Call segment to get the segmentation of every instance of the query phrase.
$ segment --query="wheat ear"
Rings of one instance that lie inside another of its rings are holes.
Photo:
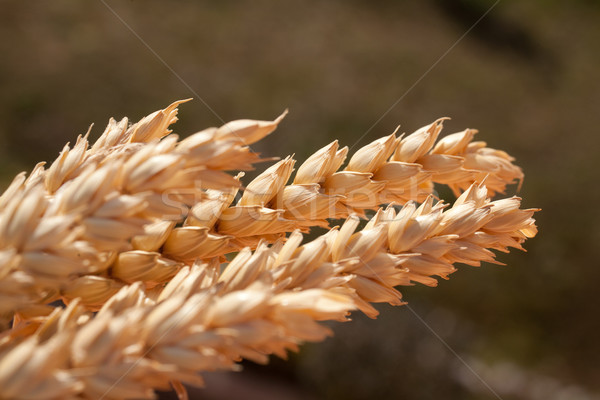
[[[168,237],[162,250],[162,256],[189,264],[199,258],[207,258],[204,242],[221,241],[228,244],[210,255],[217,255],[240,250],[246,246],[255,247],[261,241],[272,242],[294,229],[305,231],[314,226],[329,227],[328,218],[345,218],[353,212],[363,216],[366,209],[376,209],[379,205],[394,202],[401,204],[409,200],[424,200],[432,190],[434,182],[447,184],[455,191],[472,183],[486,178],[493,183],[492,195],[523,176],[521,169],[511,163],[512,158],[503,152],[487,148],[481,142],[471,143],[475,130],[468,130],[450,135],[435,144],[442,127],[443,118],[420,129],[402,140],[394,134],[377,140],[358,150],[352,157],[344,170],[338,171],[348,152],[347,148],[340,149],[336,141],[316,152],[299,169],[292,184],[285,185],[290,179],[295,161],[289,157],[273,165],[248,184],[237,204],[231,205],[239,189],[235,188],[228,192],[207,191],[208,200],[197,203],[189,211],[181,228],[163,224],[161,233]],[[136,255],[121,254],[125,262],[119,263],[120,279],[132,281],[126,274],[139,268],[154,268],[146,260]],[[470,157],[479,161],[470,163],[471,170],[464,167]]]
[[[453,135],[432,147],[442,126],[440,120],[401,140],[393,134],[359,150],[344,171],[337,172],[346,153],[334,143],[314,155],[300,168],[293,184],[286,186],[294,162],[288,157],[248,185],[238,205],[230,206],[241,183],[222,170],[250,168],[259,158],[246,147],[271,132],[279,122],[241,120],[203,131],[180,142],[167,128],[175,119],[176,103],[127,128],[127,122],[112,122],[97,143],[88,149],[87,135],[79,138],[73,149],[67,147],[47,171],[40,163],[27,179],[20,175],[0,198],[0,285],[5,322],[12,318],[13,327],[0,336],[0,387],[3,398],[153,398],[153,389],[166,389],[171,385],[184,396],[181,383],[202,384],[197,372],[234,367],[242,357],[266,363],[268,354],[284,355],[304,341],[320,341],[330,332],[316,321],[345,319],[349,311],[358,308],[373,318],[377,314],[371,303],[403,304],[396,287],[417,282],[435,286],[434,275],[446,278],[457,262],[478,266],[481,261],[495,262],[493,250],[507,251],[509,247],[520,248],[524,239],[535,236],[534,209],[521,210],[519,197],[491,201],[483,184],[469,186],[450,209],[426,196],[433,182],[446,183],[458,192],[486,174],[494,192],[523,175],[506,154],[471,142],[470,130]],[[297,214],[298,201],[279,209],[288,187],[307,185],[341,204],[332,216],[349,216],[343,225],[301,247],[302,234],[296,230],[285,241],[284,232],[322,224],[313,215]],[[255,234],[222,233],[224,216],[237,206],[277,213],[276,221],[290,224],[278,231],[260,220]],[[424,201],[418,208],[411,200],[397,211],[394,206],[379,210],[361,231],[355,233],[359,219],[355,214],[393,200],[402,202],[410,198]],[[393,172],[405,167],[417,171],[408,184],[396,175],[382,182],[374,178],[386,168]],[[218,256],[234,250],[242,250],[221,272]],[[44,305],[60,296],[69,304],[65,309]],[[350,183],[360,174],[361,185],[328,184],[333,178]],[[427,162],[441,167],[426,171]],[[257,249],[239,248],[246,242]],[[346,191],[332,194],[332,187]]]
[[[0,281],[7,299],[0,311],[6,324],[16,310],[20,310],[19,319],[52,309],[39,306],[60,296],[67,301],[79,297],[86,306],[96,310],[125,283],[143,280],[148,288],[165,283],[185,264],[238,250],[247,245],[255,247],[259,240],[273,241],[294,229],[327,224],[326,217],[341,217],[394,200],[423,199],[435,182],[449,184],[455,190],[476,180],[486,173],[496,190],[503,190],[506,184],[523,177],[520,169],[510,163],[511,158],[504,153],[470,142],[475,131],[469,130],[448,136],[434,146],[444,120],[439,120],[402,139],[392,135],[378,140],[357,151],[344,171],[337,171],[347,155],[347,148],[338,150],[337,141],[315,153],[300,167],[293,184],[285,186],[292,171],[294,160],[288,158],[270,168],[249,184],[237,206],[231,206],[240,182],[220,171],[224,169],[249,169],[259,158],[246,147],[274,130],[282,116],[273,122],[241,120],[200,132],[178,143],[174,134],[159,141],[170,133],[169,125],[176,121],[177,106],[182,102],[177,102],[128,127],[126,118],[119,122],[111,120],[102,136],[90,147],[86,135],[78,139],[72,150],[67,146],[47,171],[39,164],[29,178],[19,175],[0,200],[1,218],[7,221],[5,235],[15,235],[17,240],[4,238],[5,250],[0,251],[0,260],[8,271]],[[470,162],[471,170],[464,167],[470,158],[479,162]],[[183,227],[174,228],[186,216]],[[24,245],[25,237],[34,239]],[[165,207],[165,194],[170,205]]]
[[[261,240],[271,242],[298,228],[304,231],[313,226],[329,227],[328,218],[345,218],[353,212],[363,216],[366,209],[376,209],[379,205],[394,202],[401,204],[408,200],[424,200],[432,190],[434,182],[449,184],[454,190],[485,178],[493,182],[493,194],[523,176],[521,169],[511,163],[511,158],[503,152],[487,148],[479,142],[471,143],[475,130],[468,130],[450,135],[433,146],[442,128],[441,119],[402,139],[394,135],[379,139],[357,151],[344,170],[338,171],[348,152],[347,148],[339,149],[337,141],[316,152],[300,167],[292,184],[288,185],[295,161],[288,157],[269,168],[248,184],[237,204],[232,205],[238,189],[227,192],[210,190],[206,192],[208,199],[194,205],[187,214],[182,227],[175,228],[171,225],[151,226],[167,237],[162,253],[165,257],[188,263],[208,256],[203,241],[228,243],[220,248],[221,254],[237,251],[246,246],[255,247]],[[470,164],[472,169],[464,168],[469,157],[479,160]],[[127,266],[123,265],[122,271],[128,271]],[[416,152],[412,156],[408,149]]]
[[[255,245],[260,240],[270,240],[295,228],[306,229],[313,226],[329,227],[328,218],[344,218],[353,213],[364,216],[364,211],[392,202],[401,204],[411,200],[422,201],[432,192],[434,183],[449,185],[457,194],[473,183],[485,180],[491,195],[503,191],[507,185],[523,178],[522,170],[511,163],[513,159],[504,152],[485,147],[484,142],[471,142],[476,131],[470,129],[447,136],[434,145],[442,127],[443,118],[420,129],[403,139],[396,137],[395,133],[370,143],[357,151],[343,170],[338,170],[343,163],[348,152],[348,147],[340,149],[336,141],[316,152],[299,168],[292,184],[286,185],[292,173],[295,160],[289,157],[275,164],[249,183],[238,203],[234,206],[230,206],[234,196],[223,196],[213,201],[220,202],[219,207],[207,207],[203,203],[192,209],[185,225],[208,227],[216,234],[230,235],[235,237],[231,244],[242,247]],[[222,212],[220,218],[215,218],[215,209]]]
[[[56,310],[49,317],[18,327],[1,343],[0,384],[6,397],[39,398],[153,398],[152,389],[181,388],[180,382],[202,385],[196,372],[235,368],[235,362],[243,358],[266,363],[269,353],[285,357],[287,350],[295,350],[302,341],[320,341],[331,332],[315,322],[323,320],[345,321],[349,311],[358,307],[372,317],[377,313],[369,303],[382,302],[401,305],[401,295],[394,287],[415,281],[429,283],[432,275],[445,277],[454,271],[453,262],[477,265],[482,261],[493,261],[492,249],[505,251],[510,247],[521,248],[521,243],[536,233],[532,209],[522,210],[516,197],[495,201],[487,199],[485,186],[471,186],[447,211],[442,203],[434,204],[430,198],[418,207],[410,202],[397,211],[392,207],[380,210],[361,231],[354,233],[359,219],[350,217],[340,229],[334,229],[310,243],[300,246],[301,234],[295,231],[286,243],[279,241],[270,247],[262,243],[253,254],[247,249],[240,252],[221,273],[219,264],[213,261],[183,268],[160,293],[145,292],[139,283],[124,287],[93,317],[75,300],[65,310]]]

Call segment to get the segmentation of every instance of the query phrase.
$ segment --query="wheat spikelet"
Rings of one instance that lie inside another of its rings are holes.
[[[40,163],[27,178],[21,173],[0,198],[0,308],[7,329],[0,338],[0,389],[3,398],[153,398],[153,389],[175,388],[183,394],[181,382],[202,385],[198,372],[217,369],[232,369],[242,357],[265,363],[271,353],[282,357],[305,341],[319,341],[330,333],[318,320],[345,320],[350,310],[359,309],[372,318],[378,314],[370,303],[404,304],[397,287],[418,282],[435,287],[435,276],[447,278],[457,263],[479,266],[481,261],[495,262],[493,250],[521,249],[523,240],[535,236],[534,209],[521,210],[519,197],[492,201],[487,198],[523,176],[506,153],[488,148],[481,142],[470,142],[475,132],[469,129],[437,141],[442,119],[402,139],[393,134],[357,150],[344,170],[338,171],[348,153],[335,142],[312,155],[299,169],[292,184],[288,184],[295,162],[290,156],[269,168],[246,187],[237,205],[231,205],[241,186],[239,179],[222,171],[249,169],[260,158],[246,147],[270,133],[280,121],[239,120],[200,132],[181,141],[167,129],[175,119],[177,102],[127,128],[127,121],[110,121],[105,133],[90,148],[85,134],[71,149],[67,146],[47,171]],[[302,246],[302,232],[313,226],[327,226],[331,217],[347,217],[344,224]],[[451,208],[433,199],[430,194],[434,183],[448,184],[457,193],[466,188]],[[379,209],[362,230],[354,232],[365,209]],[[240,251],[221,271],[222,256],[233,251]],[[59,297],[69,305],[64,310],[46,305]],[[377,206],[393,201],[402,205],[382,209]]]

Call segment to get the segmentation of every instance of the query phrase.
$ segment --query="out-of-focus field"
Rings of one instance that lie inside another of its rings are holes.
[[[435,290],[420,285],[403,290],[411,308],[380,307],[381,317],[373,322],[357,314],[351,324],[332,324],[336,337],[320,344],[306,346],[288,362],[275,360],[270,368],[246,364],[242,374],[209,376],[205,399],[245,398],[412,399],[600,399],[600,319],[598,313],[600,214],[596,209],[599,193],[600,134],[596,120],[600,107],[600,4],[596,1],[501,1],[471,31],[464,35],[494,2],[485,0],[362,1],[205,1],[7,1],[3,2],[0,19],[0,182],[3,189],[17,172],[31,169],[37,161],[54,159],[62,147],[94,123],[93,136],[97,138],[110,116],[136,119],[177,99],[195,97],[193,102],[183,105],[175,131],[183,135],[236,118],[271,119],[288,107],[291,112],[275,133],[254,148],[269,157],[295,153],[299,161],[335,138],[354,149],[390,132],[399,124],[407,133],[441,116],[451,116],[444,133],[478,127],[480,139],[515,156],[527,175],[521,193],[526,207],[539,207],[539,236],[525,244],[528,252],[499,256],[508,266],[463,267]]]

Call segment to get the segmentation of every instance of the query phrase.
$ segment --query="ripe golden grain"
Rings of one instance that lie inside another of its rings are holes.
[[[242,358],[266,363],[271,353],[282,357],[305,341],[319,341],[332,333],[318,321],[330,320],[345,321],[350,311],[358,309],[373,318],[378,314],[371,303],[404,304],[398,287],[418,282],[432,286],[456,270],[455,263],[478,266],[482,261],[495,263],[493,250],[522,249],[521,243],[537,234],[532,209],[521,209],[517,196],[493,201],[489,198],[524,176],[508,154],[471,140],[476,132],[469,129],[438,140],[443,118],[403,138],[393,133],[358,150],[340,171],[349,150],[333,142],[305,160],[289,185],[295,162],[290,156],[273,165],[246,186],[237,204],[233,204],[242,175],[234,177],[223,171],[250,169],[260,158],[247,146],[274,131],[284,115],[273,121],[240,120],[199,132],[181,141],[167,128],[176,120],[177,102],[128,127],[128,121],[110,121],[104,134],[90,147],[86,135],[78,138],[72,149],[67,145],[48,170],[40,163],[27,178],[20,173],[0,198],[0,310],[4,331],[0,339],[0,390],[3,398],[153,398],[154,390],[172,387],[185,397],[182,383],[202,385],[198,372],[234,368]],[[346,222],[304,245],[302,233],[314,226],[329,227],[329,218],[346,218]],[[446,184],[460,196],[451,207],[432,198],[433,183]],[[378,210],[362,230],[355,231],[366,210]],[[47,305],[62,297],[66,309]],[[229,262],[222,256],[234,252],[238,254]]]

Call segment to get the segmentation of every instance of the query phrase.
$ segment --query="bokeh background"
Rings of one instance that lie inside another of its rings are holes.
[[[274,119],[286,107],[291,112],[276,132],[254,148],[269,157],[295,153],[299,161],[335,138],[355,149],[401,126],[408,133],[444,115],[453,119],[444,125],[446,134],[469,127],[480,129],[479,138],[514,155],[527,174],[520,194],[526,207],[542,207],[539,236],[526,244],[527,252],[499,256],[508,266],[464,267],[434,289],[416,285],[403,291],[410,307],[380,307],[381,317],[373,321],[356,314],[352,323],[331,325],[336,337],[315,345],[307,345],[287,361],[275,360],[267,367],[247,363],[243,373],[208,374],[206,389],[192,394],[203,399],[596,399],[600,398],[600,322],[598,310],[600,218],[597,208],[600,146],[597,118],[600,105],[600,5],[599,1],[503,0],[496,4],[488,0],[361,1],[128,1],[4,0],[0,16],[0,183],[3,189],[17,172],[31,169],[37,161],[54,159],[62,147],[94,123],[93,136],[97,138],[110,116],[137,119],[180,98],[196,98],[182,107],[175,131],[183,135],[236,118]]]

